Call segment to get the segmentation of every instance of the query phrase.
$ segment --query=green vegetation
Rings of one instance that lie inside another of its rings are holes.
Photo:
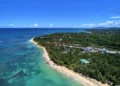
[[[74,70],[74,71],[82,74],[85,76],[90,77],[102,82],[103,83],[108,83],[114,86],[115,85],[120,85],[120,53],[113,54],[105,53],[107,52],[102,53],[98,52],[93,52],[85,51],[80,47],[87,47],[91,46],[96,48],[106,48],[110,50],[119,51],[120,51],[120,30],[118,29],[112,30],[114,29],[109,29],[111,30],[88,30],[93,33],[82,33],[84,32],[78,33],[57,33],[34,38],[34,41],[38,42],[38,43],[46,48],[51,59],[52,60],[57,64],[68,67],[70,69]],[[85,59],[91,63],[85,64],[81,62],[80,63],[80,59]]]

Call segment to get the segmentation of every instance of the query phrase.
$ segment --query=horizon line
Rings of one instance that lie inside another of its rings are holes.
[[[61,28],[66,29],[74,29],[72,28],[79,29],[100,29],[104,28],[102,29],[107,28],[120,28],[120,27],[0,27],[0,29],[58,29],[56,28],[61,29],[59,28],[63,29]]]

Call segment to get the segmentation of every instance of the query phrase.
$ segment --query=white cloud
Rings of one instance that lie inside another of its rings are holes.
[[[14,27],[16,25],[12,24],[9,24],[10,27]]]
[[[50,27],[53,27],[53,24],[50,24]]]
[[[109,18],[116,19],[120,19],[120,16],[113,16]]]
[[[30,28],[36,27],[40,26],[36,23],[29,25]]]
[[[36,23],[32,26],[37,27],[38,27],[38,24]]]
[[[94,24],[84,24],[80,26],[84,27],[94,27],[96,25]]]
[[[107,20],[107,21],[102,23],[96,24],[83,24],[79,26],[81,27],[120,27],[120,20],[110,20],[112,21]]]

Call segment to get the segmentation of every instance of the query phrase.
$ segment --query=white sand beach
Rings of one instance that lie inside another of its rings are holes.
[[[33,43],[43,50],[43,56],[45,59],[45,60],[50,66],[51,67],[56,70],[66,75],[71,77],[79,82],[85,86],[110,86],[107,84],[102,84],[102,83],[95,80],[96,79],[91,79],[84,76],[69,69],[63,66],[60,66],[56,64],[50,59],[46,49],[45,48],[45,47],[37,45],[37,42],[33,41],[33,38],[29,41]]]

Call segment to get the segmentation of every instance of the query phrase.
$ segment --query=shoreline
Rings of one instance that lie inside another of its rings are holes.
[[[101,82],[94,80],[96,79],[91,79],[82,75],[79,73],[74,72],[74,71],[67,68],[63,66],[60,66],[56,64],[50,59],[46,49],[45,48],[45,47],[38,45],[38,43],[33,40],[35,38],[33,38],[29,41],[31,42],[37,46],[42,49],[43,53],[43,56],[46,62],[47,63],[48,63],[50,67],[51,67],[59,72],[61,72],[61,73],[71,77],[76,80],[77,80],[79,84],[79,81],[82,85],[87,86],[110,86],[107,84],[102,84]]]

